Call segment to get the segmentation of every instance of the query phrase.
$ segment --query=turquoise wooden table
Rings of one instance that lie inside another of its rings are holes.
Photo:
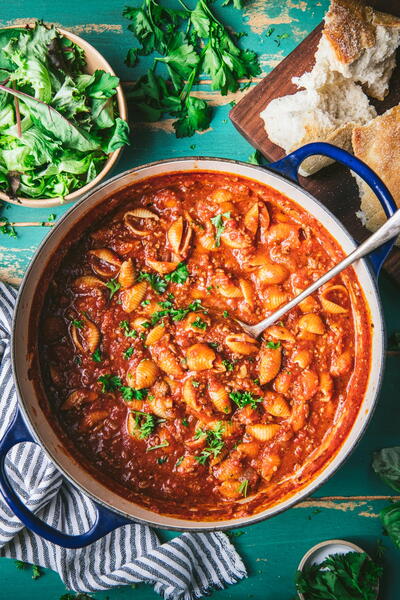
[[[235,533],[233,539],[248,568],[250,578],[212,596],[217,600],[292,600],[295,596],[293,577],[300,558],[311,545],[328,538],[346,538],[358,543],[372,553],[376,550],[378,540],[383,541],[385,573],[380,600],[398,600],[400,596],[400,553],[383,534],[378,514],[391,498],[389,488],[379,481],[370,468],[372,451],[381,447],[400,444],[399,400],[400,378],[400,354],[388,353],[384,382],[377,409],[369,429],[358,447],[340,471],[308,500],[277,517]],[[25,24],[27,19],[40,18],[60,25],[84,37],[104,54],[126,85],[145,71],[146,60],[133,70],[124,65],[124,59],[133,39],[122,16],[123,0],[71,0],[67,2],[42,0],[19,0],[13,3],[2,3],[0,26]],[[229,122],[228,117],[231,102],[238,99],[243,92],[222,97],[210,91],[206,80],[197,89],[198,96],[210,100],[215,114],[208,131],[190,138],[176,140],[172,128],[172,119],[133,127],[132,142],[118,165],[119,171],[150,161],[193,154],[208,155],[246,160],[252,151]],[[223,19],[237,30],[247,32],[246,45],[259,53],[264,74],[268,72],[319,23],[329,0],[253,0],[242,13],[230,8],[221,8],[218,0],[214,9]],[[0,234],[0,279],[18,285],[37,246],[46,234],[50,225],[46,223],[51,212],[58,217],[68,210],[68,206],[51,210],[4,206],[1,215],[16,223],[17,238],[10,238]],[[66,591],[57,574],[47,571],[38,579],[33,580],[31,570],[16,570],[15,561],[0,558],[0,598],[56,600]],[[389,334],[400,329],[399,289],[383,276],[380,285]],[[121,600],[131,598],[146,600],[159,598],[150,587],[139,585],[96,594],[97,599]],[[161,540],[173,536],[165,532],[160,532]]]

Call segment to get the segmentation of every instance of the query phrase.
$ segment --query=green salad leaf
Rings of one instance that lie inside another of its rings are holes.
[[[65,196],[94,179],[103,167],[109,153],[129,143],[129,126],[117,115],[115,97],[120,79],[99,69],[92,74],[85,73],[85,59],[83,50],[60,34],[55,27],[49,27],[37,21],[33,28],[0,30],[0,190],[13,197],[21,195],[33,198]]]

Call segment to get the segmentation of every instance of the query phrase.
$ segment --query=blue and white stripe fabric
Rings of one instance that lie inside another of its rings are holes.
[[[246,570],[239,556],[224,533],[185,533],[167,543],[161,544],[153,530],[141,524],[134,524],[121,527],[90,546],[77,550],[65,549],[48,542],[26,529],[10,510],[0,495],[0,556],[13,558],[50,568],[58,572],[68,589],[80,592],[92,592],[126,584],[145,582],[154,586],[155,591],[168,600],[191,600],[209,594],[211,590],[220,588],[246,577]],[[96,516],[91,501],[67,482],[38,446],[32,443],[21,443],[10,450],[7,459],[7,468],[14,487],[29,508],[50,524],[70,534],[81,533],[89,528]],[[13,384],[10,353],[10,329],[13,310],[17,293],[13,288],[0,283],[0,436],[3,436],[13,416],[17,402],[16,390]]]

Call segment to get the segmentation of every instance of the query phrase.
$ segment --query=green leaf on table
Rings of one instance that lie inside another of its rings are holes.
[[[199,57],[193,46],[186,41],[184,36],[181,32],[177,34],[168,47],[168,54],[163,57],[157,57],[156,60],[166,64],[170,76],[173,84],[176,90],[179,90],[184,80],[190,77],[192,71],[197,65],[199,61]]]
[[[237,9],[237,10],[241,10],[244,8],[244,4],[245,4],[244,0],[225,0],[222,2],[222,6],[226,6],[232,3],[233,7]]]
[[[182,109],[176,113],[179,118],[173,124],[177,138],[190,137],[197,131],[203,131],[209,127],[211,116],[211,110],[207,103],[203,100],[192,96],[188,96]]]
[[[383,525],[385,530],[392,540],[398,549],[400,549],[400,501],[389,505],[381,511],[380,516]]]
[[[400,493],[400,446],[396,447],[384,448],[374,453],[373,457],[372,466],[374,470],[381,478],[385,483],[396,491]]]

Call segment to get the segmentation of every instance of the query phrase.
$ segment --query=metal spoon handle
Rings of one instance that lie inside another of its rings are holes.
[[[266,328],[270,326],[324,284],[340,273],[349,266],[359,259],[369,254],[374,250],[393,238],[400,234],[400,209],[398,209],[389,220],[356,249],[340,262],[304,290],[297,296],[276,311],[271,315],[256,325],[251,326],[253,336],[258,337]]]

